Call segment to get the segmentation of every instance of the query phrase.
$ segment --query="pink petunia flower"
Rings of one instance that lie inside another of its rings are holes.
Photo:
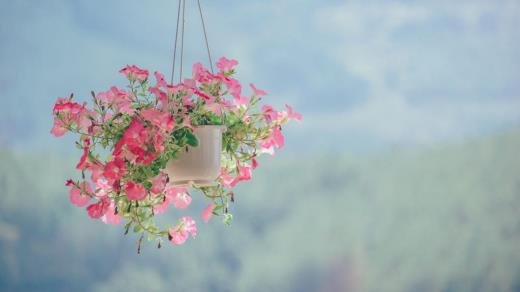
[[[142,69],[134,65],[129,65],[118,71],[123,74],[130,80],[137,80],[142,82],[146,80],[148,77],[148,70]]]
[[[89,138],[86,138],[84,141],[85,147],[84,145],[83,151],[84,151],[82,156],[80,159],[80,160],[76,166],[77,169],[81,170],[85,170],[90,164],[88,157],[89,152],[91,143]]]
[[[73,102],[69,99],[65,98],[59,98],[56,103],[53,109],[54,121],[53,127],[51,130],[52,134],[57,137],[63,136],[67,131],[67,127],[70,127],[73,122],[78,125],[80,124],[80,115],[85,108],[85,105],[81,105],[77,103]]]
[[[219,116],[222,115],[222,111],[224,107],[225,106],[221,103],[215,102],[209,102],[208,104],[207,102],[205,108],[209,111]]]
[[[238,181],[247,181],[251,180],[252,176],[251,166],[245,165],[240,165],[238,166],[239,172],[239,176],[235,179]]]
[[[91,172],[91,180],[96,183],[101,177],[103,173],[104,170],[104,166],[98,162],[94,163],[91,163],[87,168],[87,170]]]
[[[125,192],[129,200],[138,200],[136,201],[144,200],[147,194],[146,190],[142,184],[137,184],[132,181],[128,181],[125,186]]]
[[[172,131],[175,125],[173,117],[168,113],[167,112],[163,112],[157,109],[151,108],[150,109],[146,109],[141,111],[141,115],[142,115],[144,119],[148,120],[150,122],[160,130],[169,133]]]
[[[263,149],[268,149],[274,146],[278,148],[282,148],[284,145],[285,140],[283,135],[280,129],[280,127],[275,127],[275,128],[271,130],[270,135],[267,139],[261,141],[260,144]]]
[[[161,87],[166,88],[168,84],[167,83],[164,78],[164,75],[157,71],[154,71],[154,75],[156,79],[156,87]]]
[[[222,184],[226,187],[234,187],[236,183],[235,182],[235,178],[231,177],[228,172],[226,168],[222,167],[220,171],[220,176],[219,176],[222,181]]]
[[[302,121],[303,119],[303,118],[302,114],[295,112],[292,107],[287,104],[285,104],[285,106],[287,110],[287,115],[288,119],[290,119],[298,121]]]
[[[103,171],[103,175],[110,183],[114,183],[117,179],[118,180],[126,173],[127,169],[126,164],[124,160],[117,157],[115,159],[111,161],[106,164]]]
[[[162,91],[158,86],[156,87],[151,87],[147,90],[151,93],[155,95],[158,100],[160,100],[163,105],[165,105],[167,102],[167,96],[166,92]]]
[[[186,127],[192,130],[193,132],[195,128],[194,127],[192,124],[190,119],[188,115],[187,115],[183,117],[183,121],[181,125],[184,127]]]
[[[261,109],[265,120],[269,123],[277,119],[279,115],[279,114],[272,106],[268,105],[263,105]]]
[[[112,201],[108,207],[106,213],[101,217],[102,221],[106,224],[113,224],[115,225],[120,224],[121,220],[121,218],[117,213],[116,215],[116,210],[114,202]]]
[[[62,136],[68,131],[65,126],[65,123],[59,119],[55,117],[53,126],[50,133],[56,137],[60,137]]]
[[[228,72],[234,69],[235,66],[238,65],[238,61],[231,59],[232,60],[225,58],[227,57],[221,57],[217,63],[217,66],[223,73]]]
[[[168,177],[165,173],[161,172],[161,173],[152,179],[152,186],[150,190],[151,192],[155,194],[159,194],[163,192],[166,186],[167,181]]]
[[[210,82],[213,78],[212,74],[200,63],[195,63],[193,66],[193,79],[197,81],[197,82],[204,83]]]
[[[164,212],[168,209],[170,202],[171,204],[171,199],[167,196],[165,196],[162,203],[156,205],[155,204],[153,208],[154,214],[160,214]]]
[[[88,204],[88,203],[93,195],[91,187],[89,183],[85,181],[84,181],[79,184],[79,188],[75,186],[72,187],[69,198],[71,203],[79,207],[83,207]]]
[[[235,187],[238,182],[245,181],[251,180],[252,177],[251,166],[245,165],[239,165],[237,166],[238,170],[238,176],[234,178],[230,176],[228,172],[225,168],[221,168],[220,177],[221,181],[222,179],[222,184],[226,187]]]
[[[105,215],[109,209],[110,203],[109,199],[106,197],[104,197],[96,203],[92,204],[87,207],[88,216],[94,219],[98,219]]]
[[[237,107],[243,105],[245,106],[246,105],[249,103],[249,98],[245,96],[241,96],[239,97],[235,97],[233,101],[234,101],[234,103]]]
[[[107,108],[113,108],[117,112],[129,114],[134,114],[135,110],[132,106],[133,97],[131,93],[122,89],[117,88],[116,86],[112,86],[110,89],[104,92],[101,92],[96,95],[96,99]]]
[[[201,216],[202,220],[207,224],[213,215],[213,210],[214,210],[216,206],[213,204],[209,204],[202,212],[200,216]]]
[[[191,235],[193,239],[197,234],[197,230],[196,223],[190,216],[186,216],[181,218],[179,223],[174,227],[169,229],[169,238],[172,243],[179,245],[183,244],[187,239]]]
[[[183,209],[187,208],[190,204],[192,200],[192,199],[188,192],[187,188],[183,187],[172,187],[170,186],[165,189],[165,194],[171,203],[172,203],[178,208]]]
[[[250,83],[250,87],[251,87],[253,91],[253,95],[260,96],[265,96],[269,94],[266,91],[259,89],[256,88],[253,83]]]

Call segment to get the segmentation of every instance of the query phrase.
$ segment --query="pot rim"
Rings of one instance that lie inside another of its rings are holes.
[[[202,128],[217,128],[221,130],[222,132],[226,132],[227,131],[227,127],[224,125],[202,125],[200,126],[194,126],[195,129]]]

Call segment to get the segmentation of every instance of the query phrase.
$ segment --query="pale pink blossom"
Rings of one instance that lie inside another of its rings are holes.
[[[166,92],[162,91],[158,86],[156,87],[151,87],[147,90],[151,93],[155,95],[155,96],[163,105],[167,103],[167,96]]]
[[[220,178],[222,182],[222,184],[226,187],[234,187],[235,185],[235,178],[230,176],[226,168],[222,167],[220,173]]]
[[[287,110],[287,115],[288,119],[290,119],[298,121],[302,121],[303,119],[303,118],[302,114],[295,112],[292,107],[287,104],[285,104],[285,106]]]
[[[93,163],[88,166],[87,171],[88,169],[91,173],[91,180],[96,183],[101,177],[103,173],[104,169],[103,165],[101,165],[98,161],[97,163]]]
[[[108,207],[106,213],[101,217],[102,221],[106,224],[113,224],[115,225],[120,224],[121,220],[121,218],[117,213],[116,215],[116,210],[114,202],[112,201]]]
[[[266,91],[259,89],[256,88],[253,83],[250,83],[250,87],[251,87],[253,91],[253,95],[260,96],[265,96],[269,94]]]
[[[159,204],[154,205],[153,210],[154,210],[154,214],[160,214],[164,212],[168,209],[170,202],[171,204],[171,200],[168,196],[164,196],[166,197],[163,197],[163,201]]]
[[[155,70],[154,75],[156,79],[156,86],[159,87],[164,87],[164,89],[168,85],[164,78],[164,75],[157,71],[156,72]]]
[[[251,166],[245,165],[237,165],[238,175],[237,177],[232,177],[225,168],[221,168],[220,177],[222,184],[226,187],[235,187],[237,183],[241,182],[242,181],[246,181],[251,180],[252,177]]]
[[[210,102],[205,105],[207,106],[205,106],[208,111],[212,112],[217,115],[220,116],[224,107],[224,105],[220,103],[216,102]]]
[[[187,208],[190,204],[192,200],[192,197],[190,196],[186,187],[175,187],[169,186],[164,190],[165,194],[171,203],[172,203],[178,208],[183,209]]]
[[[223,72],[228,72],[234,69],[235,66],[238,65],[238,61],[231,59],[232,60],[225,58],[227,57],[222,57],[217,63],[217,67]]]
[[[239,176],[236,178],[237,182],[242,181],[246,181],[251,180],[252,176],[251,166],[245,165],[239,165],[238,168],[239,172]]]
[[[104,178],[100,178],[94,181],[94,182],[96,189],[96,196],[99,197],[103,197],[113,190],[113,188],[111,184],[105,179]]]
[[[202,220],[207,224],[213,215],[213,210],[214,210],[216,206],[213,204],[209,204],[202,212],[200,216],[201,216]]]
[[[272,106],[268,105],[263,105],[261,109],[265,120],[269,123],[277,119],[279,115],[279,114]]]
[[[148,109],[141,110],[141,114],[143,118],[147,120],[162,131],[168,133],[172,131],[175,125],[173,117],[168,113],[167,112],[163,112],[157,109],[152,108]]]
[[[55,118],[53,126],[50,133],[56,137],[60,137],[62,136],[68,131],[65,126],[65,123],[59,119],[57,118]]]
[[[241,96],[237,97],[234,97],[234,103],[237,107],[243,105],[245,106],[246,105],[249,103],[249,98],[245,96]]]
[[[165,173],[161,172],[161,173],[152,179],[152,186],[150,190],[151,192],[155,194],[159,194],[163,192],[166,186],[168,177]]]
[[[71,203],[79,207],[83,207],[88,204],[88,203],[93,195],[90,183],[84,181],[79,184],[79,188],[75,186],[73,186],[70,192],[69,198]]]
[[[197,81],[202,83],[206,83],[212,80],[213,78],[212,74],[200,63],[195,63],[193,66],[193,79]]]
[[[197,234],[197,230],[196,223],[190,216],[186,216],[181,218],[179,223],[174,227],[169,229],[169,238],[172,243],[179,245],[183,244],[187,239],[191,235],[193,239]]]
[[[97,93],[96,97],[101,103],[107,107],[111,107],[117,112],[129,114],[134,114],[135,110],[132,106],[133,97],[131,93],[122,89],[117,88],[116,86],[112,86],[108,91]]]
[[[274,146],[278,148],[282,148],[284,145],[285,140],[283,135],[280,129],[280,127],[275,127],[275,128],[271,130],[270,135],[267,139],[263,140],[260,142],[261,148],[265,150],[269,149]]]
[[[56,103],[53,109],[54,121],[53,127],[51,130],[52,134],[57,137],[64,135],[68,131],[66,127],[71,127],[73,122],[78,126],[80,122],[80,116],[83,110],[85,110],[85,105],[81,105],[77,103],[73,102],[69,99],[65,98],[59,98]]]
[[[181,125],[184,127],[186,127],[192,130],[193,131],[196,129],[194,128],[188,115],[187,115],[183,117],[183,121]]]

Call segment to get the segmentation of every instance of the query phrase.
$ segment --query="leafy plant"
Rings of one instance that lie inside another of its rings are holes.
[[[82,173],[82,180],[68,180],[66,185],[70,187],[70,202],[79,207],[86,207],[89,216],[109,224],[118,224],[125,220],[125,234],[131,231],[142,234],[139,240],[139,248],[145,234],[151,240],[157,240],[160,248],[162,239],[167,238],[175,244],[183,244],[190,234],[193,238],[197,234],[196,222],[190,216],[182,217],[175,226],[160,230],[153,218],[172,205],[178,208],[187,208],[192,200],[187,188],[170,185],[168,175],[163,171],[168,161],[176,158],[185,147],[197,147],[199,142],[193,131],[197,126],[212,125],[223,125],[228,129],[223,135],[222,164],[220,175],[212,186],[194,186],[211,202],[201,214],[201,219],[207,223],[213,215],[223,216],[223,222],[229,225],[232,219],[229,208],[234,199],[233,187],[238,183],[252,179],[252,170],[258,166],[257,156],[265,153],[274,154],[275,148],[282,148],[284,144],[282,126],[290,120],[301,120],[302,116],[286,104],[284,111],[278,111],[268,105],[260,106],[261,97],[268,94],[251,84],[252,96],[242,96],[242,87],[239,81],[233,77],[238,61],[221,58],[217,64],[220,72],[212,74],[198,62],[193,67],[193,78],[174,85],[167,83],[159,72],[154,72],[156,83],[151,87],[148,71],[134,66],[127,66],[119,71],[127,77],[129,84],[127,89],[121,89],[114,86],[105,92],[91,93],[93,103],[91,108],[73,101],[73,96],[58,99],[53,109],[54,123],[51,133],[58,137],[68,132],[80,134],[76,146],[84,152],[76,166]]]

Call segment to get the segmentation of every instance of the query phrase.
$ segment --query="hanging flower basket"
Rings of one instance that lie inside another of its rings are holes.
[[[209,186],[214,185],[216,180],[219,176],[221,163],[222,141],[222,134],[225,130],[225,126],[211,125],[195,127],[192,132],[196,137],[199,143],[194,147],[189,145],[179,152],[178,157],[169,161],[166,166],[165,171],[173,185],[182,186],[190,185],[205,186]]]
[[[85,207],[90,218],[99,219],[108,224],[118,224],[125,220],[125,234],[131,231],[142,234],[139,240],[139,248],[144,235],[160,244],[166,238],[175,244],[183,244],[190,235],[194,237],[197,232],[196,222],[192,217],[184,216],[174,225],[160,229],[155,222],[154,217],[172,207],[186,209],[192,201],[191,192],[196,189],[206,198],[208,206],[201,213],[201,219],[207,223],[213,215],[222,216],[225,223],[229,224],[231,220],[230,205],[234,200],[233,188],[240,182],[250,180],[254,169],[258,166],[257,157],[263,154],[274,154],[275,149],[285,146],[281,127],[291,120],[301,120],[302,116],[286,104],[284,111],[278,111],[268,105],[260,105],[261,100],[267,93],[250,84],[251,94],[245,94],[241,84],[233,77],[238,61],[221,58],[217,64],[219,71],[213,74],[199,63],[194,65],[192,77],[177,84],[167,83],[161,73],[154,71],[155,83],[150,82],[149,72],[136,66],[127,66],[120,71],[129,81],[128,88],[124,89],[113,86],[106,91],[92,94],[92,105],[76,102],[73,96],[58,99],[53,109],[54,123],[51,133],[58,137],[70,132],[80,135],[76,145],[83,153],[76,167],[81,173],[81,179],[70,179],[65,183],[70,189],[70,202],[79,207]]]

